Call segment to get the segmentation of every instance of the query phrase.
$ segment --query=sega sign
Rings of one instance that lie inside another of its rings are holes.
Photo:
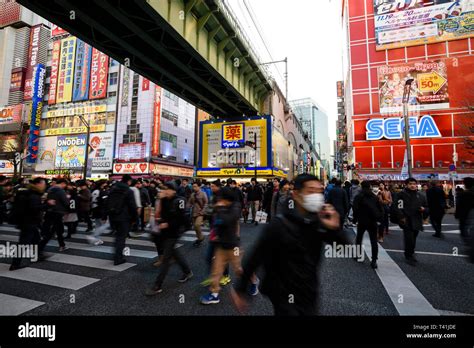
[[[366,127],[366,140],[379,140],[383,138],[391,140],[403,139],[404,131],[405,127],[404,126],[405,123],[403,118],[390,118],[386,119],[372,119],[367,122]],[[409,133],[411,138],[426,138],[441,137],[441,134],[433,118],[426,114],[419,119],[416,117],[409,117]]]

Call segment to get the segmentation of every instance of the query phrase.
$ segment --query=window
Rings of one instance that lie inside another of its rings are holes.
[[[162,113],[162,117],[169,120],[173,122],[174,126],[177,127],[178,125],[178,115],[173,113],[166,110],[163,110]]]
[[[177,136],[163,131],[161,133],[161,140],[164,141],[172,143],[173,147],[173,148],[177,148]]]
[[[166,90],[164,90],[164,96],[168,98],[173,101],[175,106],[178,106],[179,102],[179,97],[178,97],[175,95]]]
[[[117,96],[117,92],[115,91],[110,92],[108,93],[108,97],[116,97]]]
[[[111,73],[109,77],[109,85],[116,85],[118,82],[118,73],[116,72],[112,73]]]
[[[187,139],[185,139],[185,143],[187,143]]]
[[[118,65],[118,62],[115,60],[111,58],[110,61],[110,67],[113,67]]]
[[[188,124],[188,119],[187,120],[186,118],[185,123]]]

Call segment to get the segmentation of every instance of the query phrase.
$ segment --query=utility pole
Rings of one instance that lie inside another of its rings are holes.
[[[285,97],[288,104],[288,59],[286,56],[286,58],[282,60],[269,62],[260,64],[261,65],[267,65],[280,63],[284,62],[285,64],[285,71],[284,75],[285,81]]]
[[[83,177],[84,181],[86,180],[87,176],[87,171],[89,155],[89,151],[90,133],[90,124],[86,121],[82,115],[81,114],[80,119],[87,129],[86,145],[85,160],[83,172]]]
[[[408,169],[408,176],[412,178],[412,162],[411,151],[410,138],[409,129],[410,129],[408,113],[409,113],[408,106],[411,90],[411,85],[415,79],[411,78],[406,81],[404,90],[403,99],[403,105],[404,129],[404,134],[406,145],[406,150]]]

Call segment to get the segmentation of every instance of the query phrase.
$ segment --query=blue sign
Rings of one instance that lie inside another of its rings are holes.
[[[81,40],[77,39],[77,43],[76,56],[74,77],[73,90],[73,101],[82,101],[88,99],[90,72],[92,57],[92,47]]]
[[[366,127],[366,140],[379,140],[383,138],[392,140],[403,139],[405,128],[405,123],[403,118],[390,118],[386,119],[372,119],[367,122]],[[419,119],[416,117],[409,117],[409,133],[411,138],[426,138],[441,137],[441,134],[433,118],[426,114]]]
[[[38,153],[38,147],[40,127],[41,118],[43,103],[44,86],[44,82],[46,77],[46,69],[43,64],[39,64],[34,68],[33,77],[33,82],[32,84],[33,88],[32,103],[29,117],[30,121],[30,125],[28,145],[28,155],[26,158],[26,162],[30,164],[35,164],[37,159]]]
[[[456,166],[454,164],[450,164],[452,165],[449,165],[449,171],[456,171]]]

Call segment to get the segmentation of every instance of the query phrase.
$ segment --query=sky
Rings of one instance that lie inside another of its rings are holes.
[[[329,134],[332,141],[336,138],[337,103],[336,88],[336,82],[342,79],[342,33],[340,0],[226,0],[225,2],[230,6],[262,59],[266,62],[288,58],[289,92],[289,100],[311,97],[329,115]],[[271,72],[284,93],[285,87],[283,78],[285,68],[284,63],[280,63],[277,71],[275,66],[271,66]],[[258,32],[255,28],[257,24],[266,46],[263,43]],[[255,25],[248,11],[254,16]]]

